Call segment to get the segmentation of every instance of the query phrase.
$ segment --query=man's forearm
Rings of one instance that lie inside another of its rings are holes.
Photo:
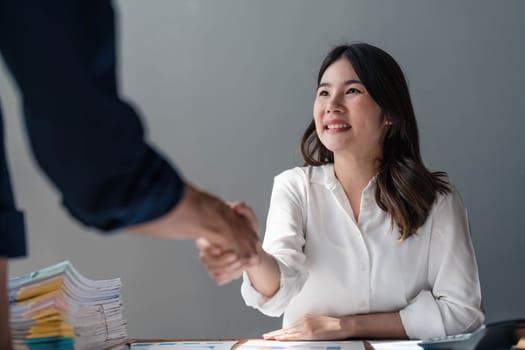
[[[0,257],[0,349],[11,350],[11,343],[9,321],[9,307],[7,295],[7,279],[8,261],[7,257]]]

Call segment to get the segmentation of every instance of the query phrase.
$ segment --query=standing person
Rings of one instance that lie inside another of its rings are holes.
[[[16,0],[0,0],[0,51],[21,93],[26,125],[33,153],[39,165],[61,194],[64,207],[80,222],[103,231],[126,229],[131,232],[168,239],[191,239],[205,237],[224,249],[232,252],[241,265],[253,263],[258,239],[247,219],[237,214],[218,198],[198,189],[178,174],[165,158],[145,141],[143,129],[137,113],[121,99],[117,87],[114,22],[111,2],[106,0],[66,0],[58,1]],[[9,257],[25,256],[26,252],[23,214],[16,209],[10,182],[4,146],[2,121],[0,113],[0,349],[10,349],[8,308],[6,291],[7,261]]]
[[[246,304],[270,316],[279,316],[284,313],[283,328],[263,335],[266,339],[289,340],[308,340],[357,338],[427,338],[473,331],[483,323],[479,277],[465,209],[460,196],[443,172],[431,172],[422,163],[417,125],[405,78],[398,64],[389,54],[374,46],[360,43],[336,47],[325,58],[318,75],[318,87],[313,110],[314,117],[304,134],[301,146],[306,166],[285,171],[275,178],[263,246],[259,251],[259,264],[246,268],[228,263],[230,253],[210,250],[214,245],[202,238],[197,241],[203,261],[212,277],[221,284],[237,277],[245,270],[241,291]],[[253,213],[246,205],[236,205],[236,210],[255,221]]]

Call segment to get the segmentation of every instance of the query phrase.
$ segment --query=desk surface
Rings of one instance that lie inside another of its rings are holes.
[[[244,343],[249,340],[262,340],[260,339],[132,339],[124,344],[116,345],[107,350],[129,350],[130,346],[128,345],[132,343],[147,342],[171,342],[194,341],[202,341],[200,342],[209,341],[236,341],[237,343],[233,346],[232,350],[234,350],[240,345]],[[513,349],[525,350],[525,338],[521,338],[517,345]],[[368,350],[374,350],[372,345],[366,341],[364,341],[365,349]]]
[[[231,348],[234,350],[244,343],[250,340],[264,340],[262,339],[215,339],[194,339],[196,338],[191,339],[185,338],[187,339],[182,339],[133,339],[129,340],[126,344],[122,344],[114,346],[107,350],[129,350],[130,344],[137,343],[148,343],[171,342],[187,342],[191,341],[196,342],[207,342],[211,341],[222,342],[229,342],[234,341],[237,343]],[[363,341],[366,350],[374,350],[370,343]]]

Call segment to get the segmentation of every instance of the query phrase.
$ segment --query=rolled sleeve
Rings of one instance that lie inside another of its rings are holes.
[[[275,177],[266,226],[266,231],[263,244],[264,250],[275,258],[278,264],[280,272],[280,287],[276,294],[270,298],[263,297],[253,286],[247,274],[243,274],[243,283],[241,287],[241,293],[247,305],[255,308],[267,315],[277,317],[282,315],[292,298],[298,294],[304,285],[308,277],[305,265],[306,258],[303,250],[305,243],[305,214],[304,203],[306,203],[303,176],[297,168],[285,172]]]
[[[278,292],[270,298],[267,298],[258,292],[252,285],[249,277],[247,273],[243,273],[243,282],[241,288],[241,293],[247,306],[250,306],[259,310],[266,315],[273,317],[278,317],[282,315],[291,298],[299,292],[307,279],[308,275],[306,272],[299,272],[294,269],[287,267],[281,261],[277,260],[281,274],[280,281],[280,286]]]
[[[410,339],[425,339],[433,337],[445,336],[445,331],[441,315],[440,310],[434,297],[430,291],[423,290],[413,299],[409,303],[409,305],[400,311],[400,316],[406,333]]]
[[[429,251],[428,274],[428,283],[431,287],[431,291],[422,291],[400,314],[407,333],[411,338],[424,338],[456,334],[474,331],[484,322],[484,315],[481,309],[481,291],[477,265],[469,228],[466,211],[459,193],[454,189],[451,193],[441,197],[435,207],[432,216],[432,227]]]

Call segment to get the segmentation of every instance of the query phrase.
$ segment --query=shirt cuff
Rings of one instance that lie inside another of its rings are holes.
[[[270,298],[265,297],[254,288],[248,275],[245,271],[243,274],[243,282],[241,288],[241,293],[246,304],[251,307],[256,308],[264,314],[273,317],[278,317],[282,315],[291,300],[297,293],[304,284],[308,276],[308,273],[299,273],[290,271],[282,262],[276,259],[281,273],[279,289],[275,295]]]
[[[406,333],[410,339],[426,339],[436,337],[442,337],[446,335],[440,311],[436,301],[432,293],[427,290],[422,290],[415,298],[410,301],[408,306],[400,311],[400,317]]]
[[[151,155],[154,159],[150,168],[158,168],[154,171],[150,169],[151,174],[146,174],[129,192],[129,197],[106,194],[100,193],[101,201],[93,204],[82,200],[70,201],[65,198],[63,203],[73,217],[86,226],[94,227],[105,233],[113,233],[117,230],[155,220],[163,216],[179,204],[183,197],[185,189],[185,183],[168,162],[152,151]],[[117,204],[106,205],[109,200]]]
[[[0,212],[0,256],[6,256],[11,258],[18,257],[26,256],[26,247],[25,226],[23,213],[19,211],[14,210],[10,211]]]

